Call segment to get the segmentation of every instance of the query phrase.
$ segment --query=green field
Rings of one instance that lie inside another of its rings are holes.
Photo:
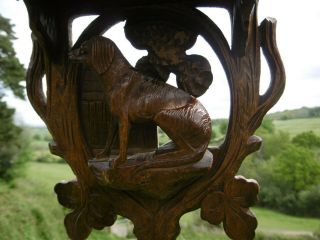
[[[67,239],[63,225],[63,217],[69,211],[58,205],[53,189],[54,184],[62,180],[68,180],[74,177],[68,166],[64,164],[44,163],[39,163],[31,162],[26,167],[25,175],[17,179],[13,185],[0,185],[0,240],[56,240]],[[266,235],[274,234],[291,236],[310,235],[315,231],[320,228],[320,219],[315,219],[299,218],[288,216],[264,209],[257,208],[253,210],[258,217],[259,225],[257,232]],[[186,215],[181,219],[182,232],[178,239],[183,240],[199,239],[203,240],[210,239],[228,239],[220,228],[213,227],[200,219],[198,211]],[[94,231],[91,235],[89,239],[135,239],[131,232],[127,238],[120,238],[111,233],[110,227],[102,231]],[[118,224],[126,225],[131,230],[132,226],[127,220],[121,220]],[[299,239],[305,239],[304,237]]]
[[[68,211],[58,204],[53,188],[56,183],[62,180],[69,180],[75,178],[67,165],[63,164],[31,163],[26,166],[26,170],[24,175],[15,181],[14,185],[8,186],[1,185],[0,188],[0,240],[57,240],[68,239],[63,225],[63,217]],[[110,232],[108,229],[102,232],[94,232],[90,238],[91,240],[102,239],[107,234],[111,235],[106,239],[122,239],[108,233]]]
[[[313,131],[316,135],[320,135],[320,118],[305,118],[301,119],[297,119],[281,120],[275,120],[274,123],[277,130],[285,131],[290,133],[291,136],[294,136],[302,132],[311,131]]]
[[[267,233],[281,233],[284,235],[311,235],[315,231],[320,229],[320,219],[304,218],[300,217],[296,217],[290,216],[265,209],[259,208],[254,208],[253,211],[257,217],[259,222],[258,228],[258,232]]]
[[[63,223],[63,218],[69,210],[65,209],[57,203],[53,188],[56,183],[62,180],[69,180],[75,178],[69,167],[65,164],[57,163],[62,160],[49,153],[48,146],[48,142],[51,138],[48,132],[45,128],[28,128],[26,134],[30,135],[30,149],[32,153],[31,158],[36,162],[31,162],[26,165],[24,174],[8,185],[0,182],[0,240],[56,240],[67,239]],[[312,236],[315,231],[320,235],[320,219],[315,219],[294,217],[278,213],[270,210],[258,208],[252,208],[259,221],[256,239],[263,240],[314,239],[320,239]],[[199,211],[195,211],[182,217],[180,224],[182,228],[178,240],[194,240],[229,239],[225,234],[222,227],[214,227],[200,219]],[[299,118],[301,119],[277,120],[274,121],[275,129],[289,132],[291,137],[306,131],[313,131],[320,136],[320,118]],[[117,225],[128,230],[128,234],[126,238],[120,237],[114,234],[112,229],[107,228],[102,231],[93,231],[89,239],[93,240],[104,239],[112,240],[129,239],[135,239],[132,230],[133,227],[130,221],[120,218]],[[166,136],[160,132],[160,142],[167,142],[168,140]],[[215,126],[215,131],[219,133],[219,120]],[[220,138],[221,134],[215,137]]]

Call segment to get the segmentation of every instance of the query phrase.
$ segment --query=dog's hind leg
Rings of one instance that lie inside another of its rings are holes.
[[[163,145],[162,145],[159,147],[158,148],[155,153],[156,154],[162,154],[174,151],[178,149],[177,143],[176,145],[175,142],[171,141],[167,143]]]
[[[188,108],[183,109],[163,111],[157,114],[154,119],[155,123],[170,137],[173,142],[175,146],[171,151],[158,151],[155,155],[153,161],[147,163],[141,168],[167,168],[180,166],[196,162],[202,158],[207,147],[210,139],[211,133],[211,126],[209,127],[210,131],[208,131],[197,123],[196,124],[192,118],[186,118],[185,112],[188,111]]]

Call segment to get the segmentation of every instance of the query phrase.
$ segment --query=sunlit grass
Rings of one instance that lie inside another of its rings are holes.
[[[313,131],[316,135],[320,135],[320,118],[307,118],[303,119],[299,119],[279,120],[275,120],[274,123],[277,130],[278,130],[289,132],[290,136],[294,136],[300,133],[308,131]]]
[[[67,239],[63,223],[63,218],[68,211],[58,204],[53,188],[56,183],[62,180],[70,180],[75,177],[67,164],[58,164],[38,163],[32,162],[27,165],[25,175],[15,181],[14,187],[0,185],[0,224],[1,240],[21,239],[32,240],[54,240]],[[308,234],[309,236],[320,227],[320,219],[315,219],[294,217],[268,210],[259,208],[253,208],[253,212],[256,214],[259,223],[257,233],[284,235],[301,235]],[[180,222],[182,229],[178,240],[188,240],[199,239],[203,240],[216,239],[228,239],[222,228],[212,226],[200,219],[199,211],[194,211],[183,216]],[[111,234],[109,228],[102,231],[94,231],[90,236],[90,240],[107,239],[117,240],[124,239]]]
[[[64,229],[63,220],[68,211],[58,204],[53,188],[56,183],[62,180],[70,180],[75,178],[67,164],[29,163],[26,167],[26,171],[24,176],[16,180],[13,188],[8,186],[1,185],[0,198],[0,240],[9,240],[57,240],[68,239]],[[107,228],[105,231],[94,231],[91,235],[89,239],[93,240],[102,239],[116,240],[121,239],[111,234]]]
[[[260,208],[254,208],[253,211],[259,220],[258,231],[267,232],[277,232],[275,233],[288,232],[294,233],[313,232],[320,228],[320,219],[311,218],[295,217],[269,210]]]

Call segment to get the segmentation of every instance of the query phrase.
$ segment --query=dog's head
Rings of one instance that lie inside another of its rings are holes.
[[[96,36],[82,43],[80,47],[69,52],[69,59],[82,62],[92,68],[98,73],[101,74],[107,71],[113,61],[115,54],[116,45],[109,39],[100,36]]]

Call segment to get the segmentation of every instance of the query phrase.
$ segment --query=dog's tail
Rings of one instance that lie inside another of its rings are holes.
[[[139,175],[149,171],[165,171],[169,169],[178,169],[182,170],[185,169],[184,172],[190,172],[191,169],[193,169],[192,172],[197,171],[196,169],[203,172],[203,168],[211,168],[212,163],[213,159],[212,155],[205,147],[204,151],[195,152],[189,153],[181,153],[180,151],[172,152],[161,155],[155,155],[154,158],[147,162],[145,162],[134,171],[133,177],[139,176]]]

